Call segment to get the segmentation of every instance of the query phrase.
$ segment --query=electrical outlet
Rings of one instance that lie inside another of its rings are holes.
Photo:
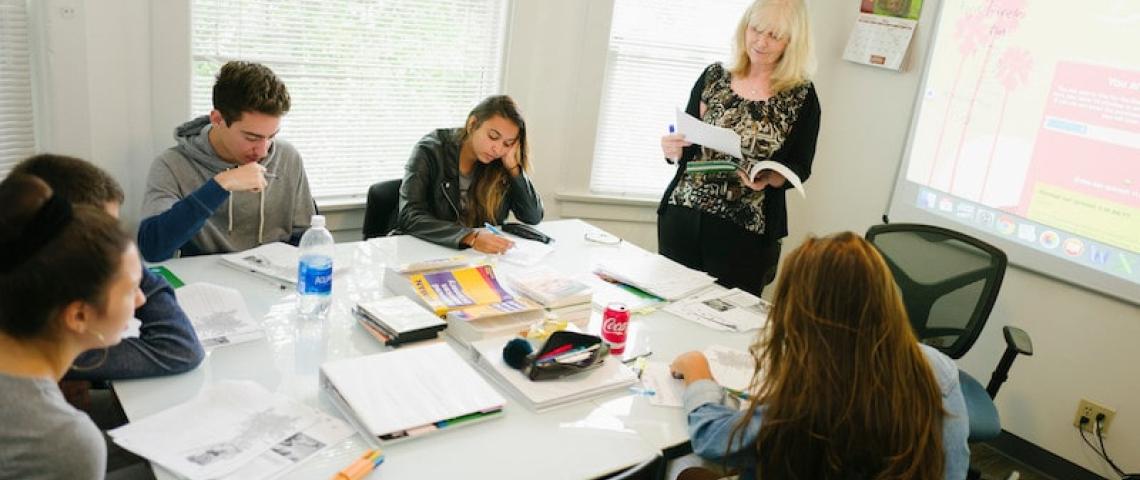
[[[1096,403],[1086,399],[1081,399],[1076,413],[1074,419],[1074,426],[1081,428],[1090,433],[1095,433],[1095,422],[1098,414],[1103,414],[1104,418],[1101,423],[1101,432],[1106,436],[1115,414],[1115,410],[1111,408]],[[1081,420],[1082,417],[1088,418],[1088,422],[1082,425]]]

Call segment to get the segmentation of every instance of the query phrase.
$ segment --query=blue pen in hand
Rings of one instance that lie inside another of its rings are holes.
[[[490,231],[492,233],[499,236],[503,236],[503,234],[498,228],[493,225],[492,225],[487,222],[484,222],[484,227]]]
[[[668,130],[670,134],[676,133],[675,132],[675,128],[674,124],[669,124],[668,126]],[[671,165],[675,164],[677,160],[666,157],[666,162]]]

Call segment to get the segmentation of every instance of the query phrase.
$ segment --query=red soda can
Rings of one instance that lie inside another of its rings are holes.
[[[610,353],[619,355],[623,353],[627,338],[627,331],[630,319],[630,313],[628,308],[622,303],[616,302],[609,303],[603,312],[603,318],[601,332],[602,339],[610,346]]]

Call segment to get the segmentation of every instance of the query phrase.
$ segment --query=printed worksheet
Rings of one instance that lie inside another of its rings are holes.
[[[203,346],[211,347],[255,340],[264,336],[263,330],[253,319],[249,312],[242,294],[237,290],[208,283],[199,282],[184,286],[175,291],[179,303],[191,321]]]
[[[117,444],[184,477],[194,480],[216,478],[232,473],[276,446],[302,432],[322,418],[319,412],[290,398],[270,392],[259,384],[249,381],[222,381],[207,389],[190,401],[108,432]]]

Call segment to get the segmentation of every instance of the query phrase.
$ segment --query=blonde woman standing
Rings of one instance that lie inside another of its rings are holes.
[[[716,151],[686,142],[681,133],[662,136],[661,144],[666,160],[679,166],[658,207],[658,240],[660,253],[689,267],[709,273],[725,286],[741,288],[757,295],[774,279],[782,240],[788,233],[784,190],[792,186],[782,175],[768,170],[751,179],[739,173],[688,175],[684,171],[689,162],[732,161],[747,167],[756,161],[771,160],[785,165],[804,181],[810,176],[820,118],[820,105],[810,78],[814,63],[806,10],[801,0],[757,0],[745,11],[735,33],[735,61],[729,67],[716,62],[705,69],[691,91],[686,113],[713,125],[731,129],[740,135],[743,161]]]

